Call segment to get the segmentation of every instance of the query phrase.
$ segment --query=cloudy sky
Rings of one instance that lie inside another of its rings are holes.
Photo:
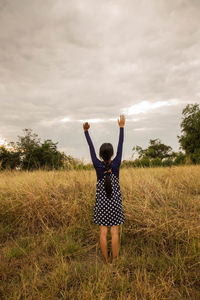
[[[99,148],[103,142],[112,142],[116,154],[119,132],[117,120],[120,114],[125,114],[126,118],[123,159],[129,159],[132,154],[132,148],[136,145],[147,147],[150,139],[157,138],[177,151],[179,147],[177,136],[180,132],[181,113],[187,103],[200,103],[200,0],[194,0],[55,0],[0,0],[0,140],[17,141],[17,136],[23,136],[23,128],[31,128],[42,140],[49,139],[58,143],[58,149],[77,158],[90,160],[89,150],[82,127],[83,121],[88,121],[91,126],[89,131],[98,155]]]

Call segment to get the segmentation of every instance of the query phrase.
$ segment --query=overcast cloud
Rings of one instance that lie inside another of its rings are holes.
[[[116,154],[119,132],[117,118],[124,112],[126,119],[123,159],[130,159],[133,146],[138,145],[147,147],[150,139],[157,138],[177,151],[179,147],[177,136],[180,132],[181,113],[187,103],[200,103],[200,0],[194,0],[93,0],[33,0],[0,0],[0,138],[15,142],[18,135],[23,135],[23,128],[31,128],[42,140],[51,139],[58,144],[59,150],[78,158],[90,159],[89,150],[81,124],[87,120],[91,123],[90,134],[98,155],[100,145],[104,142],[112,142]]]

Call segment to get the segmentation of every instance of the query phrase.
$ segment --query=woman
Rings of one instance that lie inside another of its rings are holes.
[[[120,115],[120,120],[118,120],[120,131],[117,153],[114,159],[110,160],[113,155],[113,148],[112,144],[108,143],[102,144],[99,151],[99,155],[102,160],[99,160],[96,156],[95,150],[88,131],[90,127],[89,123],[87,122],[83,124],[83,127],[85,134],[90,150],[91,157],[97,176],[96,193],[96,197],[94,211],[94,222],[100,226],[100,244],[101,248],[106,264],[108,264],[107,237],[108,226],[112,227],[111,228],[112,246],[112,252],[113,258],[112,262],[116,261],[118,255],[119,243],[119,225],[125,222],[124,210],[122,204],[122,200],[119,182],[119,171],[121,162],[122,154],[122,149],[124,137],[124,131],[125,119],[124,115]]]

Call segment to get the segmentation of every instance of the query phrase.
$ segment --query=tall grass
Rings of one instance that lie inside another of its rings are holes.
[[[120,248],[119,257],[116,265],[105,265],[99,246],[99,226],[93,223],[93,214],[96,186],[96,175],[94,170],[14,172],[5,171],[0,174],[0,299],[153,299],[200,299],[200,166],[181,166],[168,168],[152,168],[144,169],[138,168],[120,169],[120,183],[124,210],[126,219],[124,224],[120,226]],[[111,262],[111,237],[108,231],[108,243],[109,257]]]

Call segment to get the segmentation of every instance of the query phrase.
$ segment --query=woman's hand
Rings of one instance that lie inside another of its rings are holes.
[[[88,130],[90,127],[89,123],[88,122],[84,122],[86,123],[83,123],[83,127],[84,131]]]
[[[120,115],[120,120],[118,120],[118,123],[120,127],[124,127],[125,123],[125,116],[124,115]]]

